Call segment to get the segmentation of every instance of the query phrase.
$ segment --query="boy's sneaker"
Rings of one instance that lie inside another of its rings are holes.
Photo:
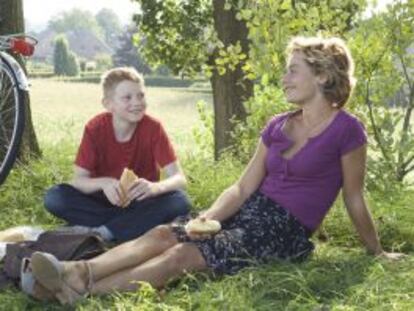
[[[73,225],[75,226],[66,226],[60,227],[57,231],[66,233],[81,234],[89,234],[91,233],[99,235],[103,240],[108,242],[113,240],[113,236],[111,232],[105,227],[107,226],[94,227],[90,227],[78,225]]]

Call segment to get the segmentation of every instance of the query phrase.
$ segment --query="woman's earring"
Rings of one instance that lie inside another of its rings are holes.
[[[333,108],[337,108],[340,106],[338,104],[334,102],[333,104],[332,102],[332,106]]]

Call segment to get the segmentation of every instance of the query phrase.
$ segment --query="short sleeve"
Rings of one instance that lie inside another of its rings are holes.
[[[276,127],[284,120],[287,115],[286,113],[278,115],[272,117],[261,132],[261,136],[262,140],[266,147],[270,148],[268,147],[271,145],[272,137]]]
[[[97,160],[97,155],[96,148],[91,130],[86,125],[83,135],[78,151],[75,161],[75,164],[91,172],[92,175],[94,175],[96,170]]]
[[[367,137],[365,128],[363,124],[357,119],[353,117],[349,119],[341,142],[340,151],[341,156],[367,143]]]
[[[175,162],[177,159],[173,146],[169,138],[162,125],[160,124],[156,133],[154,141],[154,154],[155,160],[160,167],[164,167],[169,164]]]

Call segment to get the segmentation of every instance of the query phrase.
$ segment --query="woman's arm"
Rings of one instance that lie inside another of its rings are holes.
[[[370,213],[364,199],[363,192],[367,150],[366,145],[364,145],[344,155],[341,160],[342,164],[343,178],[343,197],[349,215],[354,225],[366,248],[369,253],[377,256],[379,255],[393,259],[399,258],[402,254],[394,253],[387,253],[383,251],[377,232]]]
[[[260,185],[266,173],[265,163],[267,152],[267,148],[260,139],[258,146],[254,155],[245,169],[239,180],[234,184],[225,190],[218,198],[208,210],[204,212],[201,216],[207,219],[212,219],[222,221],[236,213],[243,203]]]
[[[343,197],[349,215],[369,253],[377,255],[381,254],[383,251],[370,213],[366,205],[363,194],[363,189],[365,172],[366,154],[367,150],[365,145],[348,153],[341,157],[343,177]]]

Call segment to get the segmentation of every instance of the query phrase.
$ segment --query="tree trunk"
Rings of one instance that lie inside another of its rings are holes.
[[[0,0],[0,35],[19,33],[24,33],[24,17],[22,0]],[[25,128],[19,154],[19,160],[25,160],[32,156],[40,156],[41,152],[39,146],[32,122],[29,96],[25,96]],[[13,55],[22,66],[25,71],[24,60],[19,56]]]
[[[253,95],[253,82],[244,78],[244,74],[242,70],[242,63],[240,63],[234,71],[226,70],[225,75],[220,75],[217,70],[213,70],[211,81],[213,91],[214,119],[215,159],[217,159],[223,150],[233,145],[234,142],[230,134],[234,128],[234,124],[231,120],[245,121],[246,115],[246,111],[243,104],[244,101]],[[248,55],[249,46],[248,35],[248,30],[245,23],[236,19],[236,12],[234,8],[230,10],[224,10],[225,1],[221,0],[213,0],[213,4],[214,26],[220,41],[226,46],[240,42],[241,47],[244,54]],[[218,55],[218,50],[216,50],[212,58],[213,61]]]

